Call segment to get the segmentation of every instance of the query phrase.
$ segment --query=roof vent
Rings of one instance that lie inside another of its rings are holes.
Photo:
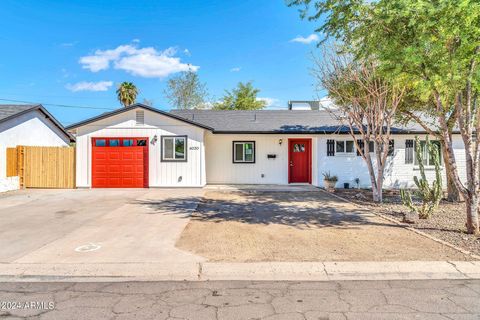
[[[136,113],[136,126],[141,126],[145,124],[144,119],[144,111],[142,110],[137,110]]]

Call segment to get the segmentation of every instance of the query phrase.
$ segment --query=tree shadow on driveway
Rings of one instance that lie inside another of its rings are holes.
[[[250,224],[280,224],[302,229],[331,227],[336,228],[360,228],[367,225],[399,228],[400,226],[384,221],[367,212],[363,211],[320,191],[304,192],[250,192],[240,191],[232,192],[210,191],[203,198],[195,197],[175,197],[164,200],[147,200],[139,201],[140,204],[148,206],[151,214],[178,214],[184,217],[199,221],[216,222],[232,221]]]

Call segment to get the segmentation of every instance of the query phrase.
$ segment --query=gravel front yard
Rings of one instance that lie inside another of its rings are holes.
[[[465,225],[466,219],[465,203],[453,203],[442,201],[437,211],[428,219],[420,219],[416,218],[411,226],[426,233],[469,251],[480,256],[480,238],[467,234]],[[371,190],[343,189],[337,189],[335,194],[361,205],[367,207],[376,212],[394,218],[399,221],[403,220],[404,213],[408,211],[406,207],[402,205],[400,196],[398,192],[388,191],[384,193],[384,204],[375,204],[371,202]],[[359,192],[362,196],[358,197]]]
[[[176,244],[177,248],[197,254],[213,261],[247,262],[264,261],[413,261],[472,260],[472,258],[463,254],[458,251],[415,233],[373,214],[368,208],[362,209],[319,190],[308,192],[226,192],[211,191],[207,192]]]

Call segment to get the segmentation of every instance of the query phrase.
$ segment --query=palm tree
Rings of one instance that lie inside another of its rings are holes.
[[[122,82],[119,86],[116,92],[117,93],[117,97],[120,103],[125,107],[126,107],[134,103],[138,94],[138,90],[136,86],[131,82]]]

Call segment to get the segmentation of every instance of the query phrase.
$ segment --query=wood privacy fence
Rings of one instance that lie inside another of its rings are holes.
[[[23,146],[18,146],[15,148],[7,148],[7,176],[19,176],[20,184],[21,188],[75,188],[75,147],[45,147]]]

